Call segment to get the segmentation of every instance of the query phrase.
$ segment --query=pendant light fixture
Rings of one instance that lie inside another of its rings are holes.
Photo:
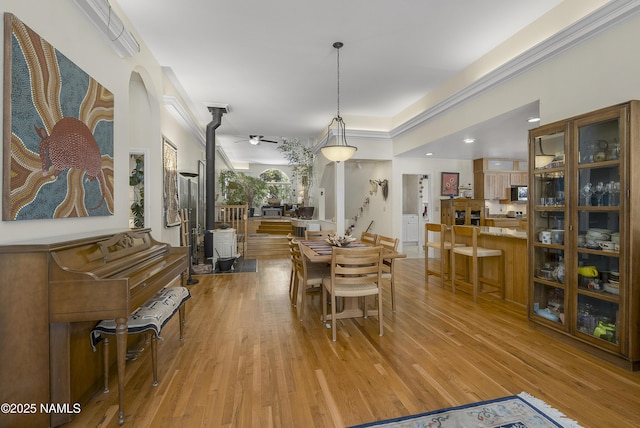
[[[339,50],[345,45],[341,42],[336,42],[332,45],[337,51],[337,113],[328,126],[327,135],[328,140],[331,136],[331,128],[335,121],[337,126],[337,131],[335,136],[336,140],[335,144],[331,145],[326,145],[320,149],[323,156],[332,161],[338,162],[345,161],[352,157],[357,150],[356,146],[350,146],[346,140],[346,126],[340,114],[340,57]]]
[[[535,162],[534,164],[535,168],[542,168],[548,165],[554,160],[555,156],[553,155],[548,155],[544,154],[542,147],[542,138],[539,138],[538,141],[540,150],[540,154],[535,155]]]

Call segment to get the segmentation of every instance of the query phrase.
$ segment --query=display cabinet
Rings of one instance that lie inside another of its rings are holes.
[[[441,222],[449,226],[454,225],[466,225],[485,226],[485,209],[484,200],[476,199],[457,198],[453,199],[441,199]]]
[[[630,192],[630,183],[638,183],[637,159],[640,154],[638,103],[633,101],[530,130],[530,180],[529,217],[530,267],[529,317],[531,321],[584,345],[602,357],[632,369],[638,369],[640,362],[639,328],[640,286],[638,271],[639,232],[636,224],[640,193]]]

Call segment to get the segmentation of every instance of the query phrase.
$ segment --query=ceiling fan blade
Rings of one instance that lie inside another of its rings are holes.
[[[262,142],[277,144],[279,143],[279,142],[271,140],[263,139],[259,140]]]

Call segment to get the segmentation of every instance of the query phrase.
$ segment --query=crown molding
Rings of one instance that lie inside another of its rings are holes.
[[[140,45],[130,31],[126,29],[123,22],[117,15],[107,0],[75,0],[76,5],[81,9],[89,20],[121,58],[130,57],[140,52]]]
[[[579,45],[598,34],[603,32],[640,12],[640,0],[614,0],[565,29],[521,54],[480,78],[464,88],[393,129],[390,133],[391,138],[395,138],[456,107],[476,96],[495,87],[516,76],[529,70],[564,51]]]
[[[192,118],[177,97],[170,95],[163,95],[163,101],[165,106],[170,113],[178,120],[189,129],[196,139],[204,146],[206,146],[206,138],[204,132]]]

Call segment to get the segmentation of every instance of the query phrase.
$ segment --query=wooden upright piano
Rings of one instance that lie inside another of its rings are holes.
[[[101,372],[100,353],[93,353],[88,335],[96,322],[103,319],[116,319],[118,326],[116,335],[120,421],[123,421],[123,388],[127,339],[127,316],[165,286],[185,284],[188,273],[188,248],[173,246],[153,240],[149,229],[135,231],[128,231],[57,242],[16,245],[0,247],[0,403],[35,404],[37,411],[26,414],[22,412],[0,414],[0,426],[58,426],[72,419],[75,402],[81,405],[100,389]],[[68,405],[70,412],[42,413],[39,405],[49,403]]]

